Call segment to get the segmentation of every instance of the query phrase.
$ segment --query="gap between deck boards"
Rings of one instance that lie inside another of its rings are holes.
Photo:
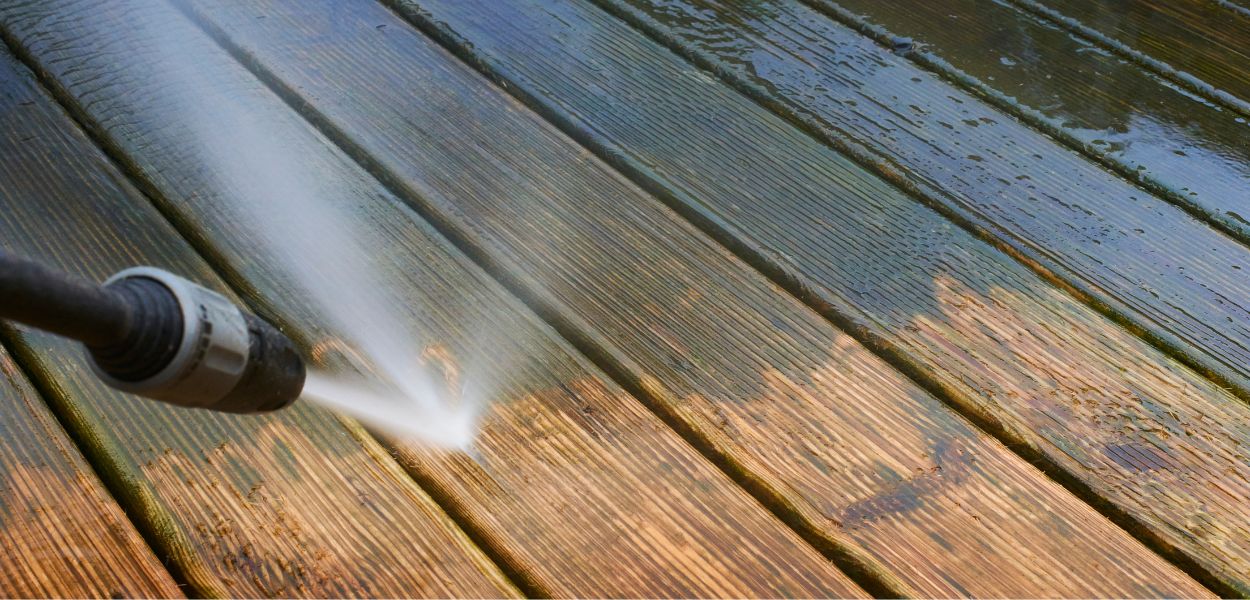
[[[714,215],[693,209],[662,184],[655,183],[627,158],[620,155],[565,116],[549,108],[523,85],[518,85],[484,59],[476,56],[469,39],[460,37],[449,27],[429,21],[434,16],[400,6],[401,0],[379,0],[464,62],[482,74],[676,212],[703,230],[747,263],[827,319],[836,327],[845,331],[927,391],[998,440],[1153,550],[1211,589],[1224,596],[1235,596],[1241,593],[1223,581],[1198,561],[1156,535],[1151,528],[1129,512],[1104,497],[1090,485],[1044,454],[1015,436],[999,422],[963,409],[959,401],[951,400],[963,394],[939,381],[904,350],[832,311],[828,303],[805,284],[803,278],[772,261],[765,250],[744,236],[737,235],[733,226]],[[1146,335],[1144,330],[1054,275],[1047,269],[1019,252],[1008,248],[1008,254],[1051,283],[1127,330],[1134,336],[1146,338],[1152,347],[1161,342]],[[969,225],[966,230],[1000,250],[1000,241],[979,228]],[[1192,359],[1175,357],[1169,344],[1159,350],[1192,368]],[[1211,377],[1209,369],[1194,369],[1224,387],[1229,387],[1221,377]],[[601,8],[605,0],[589,0]],[[807,127],[799,127],[807,136],[812,134]],[[769,104],[761,103],[766,110],[774,110]],[[641,28],[649,39],[655,37]],[[731,86],[736,92],[743,93],[737,86]],[[678,52],[686,61],[692,58]]]
[[[1196,94],[1250,118],[1250,103],[1195,76],[1134,48],[1120,41],[1035,0],[1004,0],[1051,22],[1075,35],[1091,41]]]
[[[895,162],[858,136],[799,114],[775,94],[719,65],[719,60],[666,32],[663,26],[613,0],[589,0],[605,11],[619,18],[780,117],[823,144],[830,146],[970,233],[1016,260],[1044,279],[1158,349],[1250,403],[1250,388],[1238,373],[1228,371],[1213,357],[1208,357],[1199,346],[1165,329],[1152,329],[1112,294],[1081,283],[1081,277],[1070,269],[1012,244],[1003,232],[992,231],[993,223],[977,223],[977,217],[962,213],[954,193],[920,178],[908,177],[906,169],[898,169]],[[1250,247],[1250,232],[1228,225],[1169,186],[1163,184],[1113,158],[1102,155],[1031,108],[1014,101],[977,79],[965,74],[936,55],[916,47],[900,54],[916,65],[980,99],[1008,115],[1016,116],[1037,131],[1057,140],[1088,159],[1107,168],[1147,194],[1159,197],[1213,228]],[[873,41],[888,51],[898,37],[828,0],[798,0],[822,14]]]
[[[473,247],[473,243],[457,233],[454,227],[414,205],[423,216],[510,290],[552,325],[584,354],[590,357],[624,387],[641,399],[649,398],[647,391],[637,386],[628,374],[628,370],[610,356],[603,353],[561,315],[545,308],[543,303],[480,251]],[[279,80],[247,58],[245,54],[211,26],[189,13],[182,3],[175,1],[178,6],[280,96],[294,109],[306,118],[368,170],[399,195],[403,195],[389,175],[315,110]],[[1010,446],[1019,454],[1034,464],[1042,463],[1050,467],[1046,472],[1114,521],[1132,532],[1139,539],[1151,537],[1143,527],[1138,527],[1135,519],[1100,497],[1084,484],[1034,450],[1022,444],[1012,443],[1001,427],[985,419],[972,418],[979,426]],[[727,235],[713,235],[718,241],[734,250],[754,267],[779,282],[791,293],[827,316],[818,300],[801,290],[801,285],[786,285],[788,275],[771,267],[766,261],[755,261],[741,254],[755,252],[744,248],[739,238]],[[913,367],[908,359],[885,343],[867,343],[895,367],[904,372],[930,392],[942,398],[944,390],[941,385]],[[664,412],[663,408],[652,408],[674,429],[759,498],[761,493],[751,481],[734,466],[705,451],[705,444]],[[559,122],[559,118],[551,115],[523,97],[525,93],[516,86],[504,85],[507,91],[617,168],[622,169],[617,162],[603,156],[594,145]],[[418,24],[424,32],[437,40],[454,54],[498,83],[502,80],[492,74],[487,67],[463,55],[454,44],[448,44]],[[763,496],[761,501],[808,538],[807,532],[795,523],[789,511]],[[1202,573],[1203,569],[1195,564],[1186,564],[1187,557],[1176,558],[1174,553],[1162,552],[1159,547],[1148,543],[1152,548],[1186,567],[1186,571]],[[840,323],[833,323],[843,329],[853,330],[854,326],[848,322]],[[693,217],[685,211],[676,209],[696,223],[702,215]],[[1221,586],[1209,576],[1204,579],[1208,585]],[[648,189],[653,195],[662,197],[663,193]],[[1017,253],[1011,253],[1022,261],[1028,260]]]
[[[138,531],[176,583],[191,598],[228,598],[233,595],[226,590],[196,582],[183,567],[194,560],[171,558],[185,554],[191,545],[162,504],[158,502],[143,487],[126,483],[129,477],[117,458],[126,453],[110,446],[104,438],[87,434],[95,426],[82,407],[75,407],[56,399],[60,397],[44,378],[35,376],[30,367],[34,360],[22,346],[13,344],[9,328],[0,323],[0,346],[9,351],[14,363],[29,380],[69,438]],[[283,325],[281,315],[267,314],[264,307],[248,301],[256,295],[246,280],[227,268],[225,259],[208,244],[198,244],[196,235],[190,235],[149,196],[156,192],[130,167],[130,163],[83,121],[77,110],[46,80],[47,74],[37,67],[21,47],[10,40],[5,29],[0,26],[0,51],[7,51],[28,70],[42,91],[56,103],[118,173],[122,174],[148,205],[177,232],[179,236],[238,296],[246,306],[272,323]],[[444,490],[414,476],[411,469],[400,469],[433,500],[455,525],[525,597],[540,599],[554,597],[542,585],[497,552],[486,536],[469,522]],[[366,436],[390,450],[389,444],[351,419],[335,415],[349,431]],[[287,332],[298,328],[281,327]]]
[[[597,364],[603,368],[619,383],[637,397],[641,399],[648,398],[646,391],[638,387],[634,382],[632,378],[625,375],[626,369],[598,351],[594,344],[585,342],[575,328],[568,325],[561,316],[543,309],[540,302],[536,302],[533,296],[523,291],[520,285],[505,272],[493,265],[485,255],[473,248],[471,243],[462,237],[455,234],[450,226],[443,223],[439,223],[438,219],[431,219],[429,215],[421,215],[434,224],[444,236],[453,241],[463,251],[486,269],[494,277],[501,282],[515,295],[519,296],[528,305],[556,328],[562,335],[568,339],[583,353],[587,355]],[[703,446],[697,436],[688,431],[683,431],[684,427],[661,409],[651,408],[670,426],[677,430],[686,441],[697,448],[730,475],[733,479],[746,487],[758,498],[761,493],[757,490],[751,489],[750,481],[732,465],[728,465],[716,458],[715,453],[710,451]],[[219,39],[217,35],[212,36],[229,51],[233,56],[255,73],[268,86],[273,89],[298,113],[307,118],[319,129],[325,131],[327,126],[314,116],[308,115],[309,108],[299,105],[292,100],[289,90],[284,94],[282,89],[275,89],[281,86],[272,82],[269,78],[258,72],[258,69],[239,56],[235,49],[225,42]],[[942,385],[926,380],[926,376],[911,368],[909,362],[905,359],[901,359],[897,362],[891,359],[894,351],[886,346],[875,347],[869,344],[898,368],[900,361],[904,366],[900,368],[910,376],[932,392],[935,389],[940,389]],[[471,528],[465,528],[463,516],[458,517],[456,513],[448,508],[450,500],[447,496],[436,493],[429,487],[430,482],[422,482],[418,480],[419,484],[429,492],[460,526],[474,538],[474,542],[485,551],[489,553],[489,549],[483,546]],[[184,239],[189,240],[199,253],[207,258],[212,265],[219,265],[219,257],[209,256],[203,248],[193,242],[191,238],[179,229]],[[784,284],[787,276],[769,267],[763,267],[748,259],[757,268],[769,275],[775,280],[780,280]],[[358,161],[357,149],[349,147],[331,132],[326,132],[328,136],[343,148],[349,156]],[[776,509],[776,502],[764,501],[765,505],[770,507],[780,517],[794,528],[792,516],[785,511]],[[1029,448],[1015,447],[1015,450],[1026,458],[1035,459],[1041,457],[1031,457],[1027,455],[1031,452]],[[804,294],[800,291],[796,291],[794,285],[784,286],[800,299],[804,299]],[[878,585],[876,593],[894,595],[891,590]],[[493,553],[490,558],[498,565],[508,571],[505,563],[500,561]],[[92,134],[92,140],[99,146],[106,148],[106,152],[113,159],[112,153],[107,151],[107,145],[102,146],[101,141]],[[977,423],[989,431],[994,433],[992,424]],[[393,184],[387,181],[387,178],[379,175],[379,179],[390,188]],[[122,169],[133,181],[135,178],[134,174],[128,169]],[[541,591],[531,587],[526,592],[541,595]],[[377,174],[365,161],[360,163],[371,172]],[[718,235],[717,239],[725,243],[727,239],[735,239],[729,236],[723,238]],[[510,92],[517,96],[514,86],[507,86]],[[236,278],[230,277],[231,285],[238,285]],[[198,19],[192,18],[200,27],[206,27]],[[173,3],[181,9],[185,9],[179,1]],[[1088,502],[1089,498],[1084,495],[1077,494]],[[811,305],[812,299],[808,298],[804,300]],[[1001,432],[994,436],[1002,439]],[[805,533],[802,528],[797,528],[801,534]],[[843,328],[847,324],[837,324]],[[550,116],[543,114],[550,120]],[[530,587],[523,585],[523,589]],[[648,407],[653,403],[648,402]],[[511,578],[513,573],[508,573]],[[1053,473],[1047,473],[1054,477]],[[532,106],[530,102],[525,103]],[[169,220],[167,214],[165,219]],[[74,114],[77,120],[78,115]],[[726,245],[733,245],[731,242]],[[821,311],[823,315],[826,311]],[[540,114],[544,112],[539,110]]]
[[[226,261],[208,246],[196,242],[197,237],[183,230],[179,219],[173,218],[160,209],[160,203],[152,201],[148,195],[161,192],[150,189],[144,177],[137,174],[123,155],[116,154],[117,150],[113,146],[97,136],[94,129],[82,122],[82,117],[71,103],[65,101],[55,85],[49,85],[43,72],[35,67],[31,69],[36,72],[40,83],[74,119],[77,124],[104,153],[109,159],[144,195],[166,221],[172,224],[182,238],[202,257],[233,287],[242,292],[249,287],[245,280],[223,266]],[[440,506],[510,580],[528,595],[535,597],[548,597],[553,595],[520,569],[515,566],[489,542],[490,537],[487,532],[481,531],[463,516],[451,494],[428,479],[406,468],[405,472],[437,502]],[[882,583],[876,576],[868,576],[864,584],[869,591],[880,597],[894,597],[905,596],[901,592],[904,588]],[[32,67],[30,58],[23,52],[13,51],[28,67]],[[392,447],[384,439],[373,437],[385,446]],[[272,315],[265,316],[280,323],[282,319]],[[302,110],[295,110],[301,117],[308,118]],[[494,275],[490,265],[485,265],[486,271]],[[687,439],[679,429],[678,434],[689,444]],[[264,307],[253,305],[254,309],[264,311]],[[627,391],[631,391],[637,386],[625,386]],[[267,87],[271,83],[261,77]],[[659,414],[662,420],[668,423],[663,414]],[[184,8],[179,3],[173,2],[180,9]],[[713,460],[713,464],[721,466],[719,461]],[[477,258],[474,254],[466,252],[470,257]],[[279,93],[285,102],[289,99]],[[511,286],[504,282],[506,288],[511,290]],[[788,526],[791,521],[782,519]],[[190,19],[202,26],[197,19]],[[592,363],[599,364],[592,356]],[[852,560],[852,568],[858,564]],[[730,472],[731,479],[736,480]],[[252,295],[244,294],[245,298]]]
[[[800,515],[788,506],[787,501],[764,485],[741,465],[717,450],[696,431],[662,403],[631,373],[643,370],[626,364],[624,359],[604,350],[609,344],[593,336],[591,329],[553,307],[552,302],[532,292],[512,273],[494,260],[454,224],[416,204],[408,204],[417,214],[515,296],[614,381],[637,399],[688,444],[744,489],[766,509],[798,534],[865,590],[877,598],[915,597],[915,593],[884,569],[866,566],[873,561],[831,543]],[[167,0],[287,104],[292,110],[310,123],[394,194],[402,198],[408,193],[389,171],[371,159],[367,153],[277,77],[253,60],[217,28],[206,22],[180,0]],[[552,596],[520,569],[513,568],[502,554],[493,548],[486,533],[477,530],[456,507],[451,495],[429,478],[410,472],[413,477],[526,593],[538,598]],[[390,446],[384,438],[378,437],[379,443]]]

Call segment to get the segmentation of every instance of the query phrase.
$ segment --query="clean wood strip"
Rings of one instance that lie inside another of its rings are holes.
[[[423,334],[429,358],[456,380],[498,400],[485,417],[476,460],[463,455],[408,450],[408,466],[532,594],[589,597],[864,596],[864,592],[622,389],[616,386],[344,155],[171,6],[142,1],[101,4],[88,0],[7,4],[0,12],[4,30],[51,77],[57,90],[136,171],[162,208],[247,290],[252,301],[308,342],[319,360],[351,354],[340,333],[295,283],[290,268],[236,217],[236,202],[265,203],[272,193],[299,193],[307,187],[265,184],[266,177],[283,175],[260,167],[246,180],[213,172],[218,159],[184,135],[186,98],[199,98],[197,118],[215,125],[223,137],[255,140],[247,129],[258,123],[315,176],[321,200],[335,202],[374,260],[371,266],[388,275],[403,305],[395,313]],[[365,557],[340,566],[358,578],[412,577],[455,584],[460,577],[429,572],[428,560]],[[324,519],[374,528],[374,544],[404,549],[421,541],[420,533],[389,517],[379,522],[345,510]],[[163,48],[144,32],[170,36],[197,67],[178,76],[154,74],[146,65],[160,64]],[[314,446],[332,443],[321,435],[296,436],[290,456],[302,462]],[[361,493],[362,509],[384,514],[406,510]],[[298,484],[277,477],[275,498],[304,499],[292,489]],[[221,454],[209,451],[216,465],[229,465],[240,456],[230,445]],[[160,462],[165,472],[186,471],[181,463]],[[126,48],[127,61],[110,54],[112,48]],[[1181,579],[1168,589],[1188,590]],[[409,595],[397,589],[375,595]],[[283,524],[270,522],[266,536]],[[241,106],[250,119],[238,119]]]
[[[724,73],[735,86],[800,123],[838,149],[852,154],[891,182],[917,193],[950,217],[974,229],[1068,287],[1222,383],[1227,383],[1244,399],[1250,399],[1250,303],[1250,284],[1239,268],[1250,263],[1250,248],[1123,180],[882,47],[797,2],[777,2],[761,15],[734,2],[702,1],[602,0],[603,4],[709,69]],[[1237,142],[1228,142],[1233,154],[1246,153],[1241,175],[1217,143],[1214,156],[1183,143],[1195,160],[1183,160],[1165,148],[1142,149],[1160,170],[1208,182],[1219,201],[1243,209],[1250,188],[1250,127],[1224,112],[1220,123]],[[1032,16],[993,4],[1003,13],[989,13],[974,1],[947,0],[910,11],[908,2],[846,1],[858,10],[869,4],[890,15],[909,15],[944,32],[960,32],[960,42],[987,63],[1002,64],[993,48],[974,40],[1018,37],[1002,30],[992,36],[974,27],[980,14],[997,26],[1008,16],[1036,25]],[[1080,72],[1058,61],[1046,62],[1062,77],[1078,77]],[[1153,109],[1157,98],[1130,93],[1132,101]],[[1170,130],[1147,117],[1136,119],[1140,128]],[[1054,49],[1047,37],[1039,41],[1025,36],[1020,43]],[[1112,118],[1110,109],[1090,102],[1081,106]],[[1126,136],[1155,140],[1155,134],[1131,130]],[[1054,30],[1046,31],[1071,42],[1072,38]],[[1109,84],[1096,79],[1097,90]],[[1041,72],[1033,79],[1048,81]]]
[[[229,416],[177,408],[117,394],[100,385],[84,364],[81,347],[40,333],[19,329],[8,336],[92,457],[130,514],[149,534],[161,559],[182,575],[195,595],[258,596],[505,596],[516,592],[380,446],[331,415],[299,405],[278,415],[262,417]],[[0,59],[0,234],[3,247],[96,280],[132,264],[156,264],[221,290],[224,285],[63,113],[6,52]],[[124,529],[90,521],[86,508],[63,514],[81,519],[64,524],[70,552],[81,557],[92,549],[83,536],[124,549]],[[142,574],[120,568],[114,574],[105,569],[77,583],[92,586],[70,596],[144,593]],[[35,448],[28,435],[4,435],[5,444]],[[93,500],[88,487],[79,492],[79,503]],[[44,473],[45,485],[56,481],[54,473]]]
[[[1245,14],[1211,0],[1097,0],[1086,2],[1075,0],[1006,0],[1052,21],[1059,26],[1091,40],[1146,68],[1230,109],[1250,118],[1250,21]]]
[[[0,557],[0,598],[60,597],[183,597],[181,591],[92,471],[6,351],[0,347]],[[0,56],[0,85],[9,92],[9,58]],[[7,94],[0,94],[0,115],[16,112]],[[7,154],[0,154],[0,171],[7,170]],[[12,202],[0,189],[0,205]],[[7,119],[0,117],[0,130],[6,130]]]
[[[372,1],[343,5],[333,0],[192,1],[192,12],[243,60],[377,172],[535,302],[573,339],[652,399],[656,406],[771,503],[790,515],[820,544],[847,547],[921,595],[1082,595],[1158,593],[1169,584],[1145,566],[1158,560],[1028,465],[976,430],[864,349],[565,137]],[[1103,533],[1078,537],[1071,532],[1095,530]]]
[[[840,324],[1045,467],[1213,586],[1250,592],[1250,466],[1245,449],[1250,441],[1250,407],[1033,275],[1023,267],[635,31],[619,27],[614,17],[584,3],[558,0],[501,3],[461,0],[396,1],[407,16],[472,60],[578,138]]]

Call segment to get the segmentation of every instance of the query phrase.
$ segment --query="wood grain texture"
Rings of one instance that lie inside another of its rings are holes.
[[[512,587],[389,455],[355,425],[345,425],[332,415],[300,405],[274,416],[242,417],[181,409],[117,394],[100,384],[85,366],[80,346],[29,330],[15,330],[7,336],[63,418],[69,422],[128,513],[148,532],[159,557],[191,584],[191,594],[239,597],[284,596],[451,596],[482,597],[516,595]],[[0,64],[0,247],[96,280],[133,264],[152,264],[176,271],[221,291],[223,285],[141,194],[134,190],[51,99],[5,53]],[[120,569],[115,573],[81,573],[76,583],[94,586],[74,597],[107,594],[118,577],[131,582],[117,590],[142,594],[142,574]],[[64,536],[97,538],[98,543],[125,542],[120,531],[87,522],[65,523]],[[28,436],[5,436],[5,446],[35,447]],[[85,557],[92,546],[65,547]],[[91,499],[85,488],[80,503]]]
[[[1244,241],[1250,237],[1250,119],[1213,104],[1141,68],[1138,64],[1112,53],[1037,16],[1006,3],[954,0],[930,2],[851,0],[813,0],[813,6],[880,40],[905,37],[913,44],[906,57],[965,88],[1144,187]],[[830,35],[815,20],[812,27],[794,27],[798,39],[821,40]],[[784,47],[792,43],[785,36],[765,34],[770,42]],[[786,21],[803,11],[781,10],[776,17]],[[909,114],[908,122],[924,116]],[[958,131],[961,122],[948,123]]]
[[[614,17],[583,3],[557,0],[507,3],[429,0],[396,2],[408,17],[485,69],[569,132],[838,323],[943,394],[958,407],[1068,481],[1145,539],[1215,586],[1250,591],[1249,465],[1245,448],[1250,434],[1250,407],[1042,281],[1021,266],[643,36],[613,24]]]
[[[0,11],[4,29],[51,77],[57,90],[92,124],[106,144],[131,164],[161,206],[248,291],[250,299],[314,348],[314,360],[337,365],[353,363],[346,335],[297,284],[291,268],[239,215],[238,203],[266,203],[276,194],[311,193],[310,202],[326,202],[359,237],[376,269],[386,274],[403,306],[396,304],[396,327],[411,325],[431,362],[447,372],[451,391],[475,385],[474,393],[497,399],[486,416],[475,460],[460,454],[406,449],[406,466],[532,594],[568,596],[795,596],[864,596],[857,586],[623,390],[611,382],[368,175],[335,148],[171,6],[139,1],[101,4],[85,0],[10,3]],[[248,146],[230,145],[256,171],[215,173],[223,158],[186,136],[191,118],[214,126],[220,140],[279,139],[285,155],[297,157],[316,189],[291,183],[270,157],[248,155]],[[430,577],[421,561],[394,559],[359,560],[349,571],[354,577]],[[168,69],[168,48],[152,35],[177,40],[178,51],[195,69]],[[375,533],[378,545],[403,547],[404,528],[385,526]],[[383,514],[400,509],[365,496],[364,506]],[[163,461],[162,472],[178,472],[184,465]],[[271,235],[282,235],[284,222],[270,221]],[[130,57],[122,61],[108,50],[125,47]],[[331,443],[311,434],[303,445]]]
[[[1192,91],[1250,118],[1250,18],[1234,4],[1210,0],[1159,1],[1155,0],[1100,0],[1089,2],[1066,0],[1006,0],[1048,19],[1059,26],[1087,38]]]
[[[1250,18],[1250,7],[1244,2],[1240,0],[1236,1],[1230,0],[1211,0],[1222,7],[1231,11],[1236,15],[1245,18]]]
[[[182,592],[87,464],[7,352],[0,347],[0,543],[0,598],[62,597],[134,597],[157,598],[183,597]],[[0,57],[0,83],[6,80],[8,57]],[[0,97],[9,94],[7,87],[0,86]],[[0,107],[10,104],[0,99]]]
[[[1195,593],[1159,563],[1130,538],[988,437],[980,433],[884,363],[551,127],[376,3],[326,0],[188,1],[194,15],[248,64],[422,211],[431,215],[513,283],[590,353],[640,390],[692,437],[820,544],[846,548],[893,588],[927,596],[1158,594],[1173,584]]]
[[[914,44],[907,57],[957,84],[1123,176],[1241,240],[1250,241],[1250,150],[1244,141],[1250,133],[1250,118],[1215,105],[1141,68],[1136,64],[1027,11],[999,2],[956,0],[937,2],[813,0],[815,7],[882,42],[904,36]]]
[[[1076,20],[1133,48],[1160,60],[1245,100],[1250,100],[1250,21],[1209,0],[1041,0],[1040,3]]]
[[[610,8],[708,68],[725,74],[734,85],[807,127],[836,148],[852,153],[893,183],[922,195],[942,212],[976,230],[989,232],[993,242],[1042,267],[1043,275],[1058,279],[1204,371],[1235,387],[1240,396],[1250,399],[1250,306],[1238,300],[1250,297],[1250,285],[1239,267],[1250,263],[1250,248],[1094,164],[880,46],[797,2],[777,2],[764,11],[730,2],[695,0],[602,0]],[[1217,181],[1226,164],[1196,152],[1201,168],[1182,162],[1155,161],[1156,169]],[[1214,189],[1223,202],[1250,204],[1250,178]],[[905,8],[910,3],[867,2],[891,14],[914,14],[922,22],[937,21]],[[1240,126],[1242,147],[1236,151],[1250,153],[1250,126]],[[952,14],[963,23],[985,14],[978,7],[967,14]],[[934,3],[934,14],[951,14],[951,3]],[[972,32],[979,30],[947,24],[942,30]],[[1049,64],[1059,73],[1069,72],[1060,60]],[[1153,98],[1136,96],[1146,106],[1153,105]]]

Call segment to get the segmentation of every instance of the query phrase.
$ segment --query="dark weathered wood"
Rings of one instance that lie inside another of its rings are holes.
[[[1228,108],[1250,117],[1250,22],[1245,13],[1209,0],[1006,0],[1051,20],[1058,25],[1097,42],[1101,45]]]
[[[1160,60],[1245,100],[1250,100],[1250,22],[1212,0],[1038,0],[1043,4],[1132,48]]]
[[[147,530],[159,556],[192,586],[192,593],[238,597],[289,595],[318,596],[499,596],[516,594],[513,588],[385,451],[355,425],[347,425],[323,411],[300,405],[274,416],[242,417],[179,409],[110,392],[85,368],[81,347],[30,330],[14,330],[8,336],[63,418],[69,422],[133,520]],[[141,195],[135,191],[48,96],[5,53],[0,64],[0,246],[96,280],[135,263],[165,266],[220,290],[223,285]],[[122,533],[86,522],[68,522],[64,535],[107,543],[123,543]],[[129,594],[143,594],[141,574],[119,568],[116,575],[97,573],[81,584],[109,586],[120,578],[134,586],[116,588]],[[36,447],[31,435],[4,435],[2,446]],[[92,587],[67,596],[106,595],[114,589]],[[82,548],[65,548],[79,557],[92,549],[84,542]],[[88,503],[90,488],[84,488],[81,501]]]
[[[796,2],[777,2],[764,9],[717,1],[600,0],[611,9],[707,67],[723,73],[734,85],[807,127],[835,147],[854,154],[891,182],[920,194],[949,216],[991,234],[995,243],[1023,255],[1047,277],[1055,277],[1181,357],[1250,399],[1250,303],[1250,284],[1237,267],[1250,264],[1250,249],[1062,146],[867,39]],[[1186,104],[1218,113],[1225,128],[1234,157],[1217,161],[1228,152],[1193,150],[1192,158],[1180,159],[1167,148],[1167,137],[1126,130],[1126,139],[1147,138],[1154,171],[1210,183],[1202,198],[1218,198],[1217,204],[1250,206],[1250,128],[1228,114],[1185,97]],[[1039,51],[1059,48],[1047,38],[984,33],[975,19],[996,7],[1008,15],[988,14],[991,24],[1012,17],[1075,44],[1069,35],[1038,27],[1031,16],[989,3],[952,0],[911,8],[911,1],[848,0],[857,11],[870,5],[900,21],[905,14],[942,32],[959,32],[961,45],[988,63],[1001,64],[995,48],[974,41],[1005,37]],[[1081,81],[1126,94],[1148,114],[1135,119],[1141,128],[1158,127],[1147,112],[1157,103],[1154,97],[1087,75]],[[1062,78],[1079,77],[1082,71],[1047,55],[1040,58]],[[1082,108],[1109,115],[1091,101]],[[1178,93],[1151,79],[1152,84],[1180,98]],[[1239,174],[1236,153],[1246,154]],[[1044,72],[1035,72],[1034,80],[1047,81]],[[1127,68],[1135,76],[1145,78],[1137,68]]]
[[[432,216],[543,309],[571,338],[653,401],[657,408],[817,542],[865,559],[877,577],[924,595],[1082,595],[1162,593],[1167,577],[1155,579],[1156,560],[1125,535],[851,340],[565,137],[376,3],[326,0],[192,0],[184,4],[233,51],[422,211]]]
[[[62,597],[182,597],[182,592],[92,471],[5,350],[0,347],[0,598]],[[8,57],[0,56],[0,114],[13,108],[7,100]]]
[[[481,1],[405,0],[396,3],[413,20],[486,69],[567,130],[833,319],[952,401],[960,409],[1070,483],[1144,538],[1214,585],[1250,591],[1250,519],[1249,406],[1041,280],[1011,260],[637,32],[621,28],[610,15],[584,3],[558,0],[500,3]]]
[[[567,596],[863,596],[858,587],[621,388],[610,381],[354,163],[317,135],[316,131],[171,6],[147,1],[99,3],[89,0],[8,3],[0,12],[4,30],[49,76],[55,88],[133,168],[162,208],[228,271],[253,302],[316,348],[313,359],[347,353],[339,340],[347,327],[326,319],[317,302],[295,285],[292,269],[237,212],[238,203],[271,203],[274,194],[311,194],[305,201],[334,207],[337,224],[350,228],[403,306],[395,306],[397,323],[421,334],[430,358],[496,400],[485,418],[475,460],[461,454],[407,449],[408,468],[531,593]],[[223,158],[204,148],[214,140],[256,140],[257,134],[280,142],[281,154],[300,161],[296,170],[271,169],[275,157],[258,154],[256,146],[233,146],[256,170],[217,172]],[[435,577],[420,560],[366,557],[341,566],[354,577]],[[378,546],[403,548],[412,528],[361,520],[358,527],[374,527]],[[290,235],[303,214],[280,213],[268,226],[273,235]],[[362,494],[363,505],[382,514],[399,509]],[[336,244],[326,231],[312,231],[324,244]],[[154,34],[178,42],[175,49],[152,38]],[[194,123],[206,123],[215,129],[208,138]],[[306,445],[330,443],[319,436],[307,436]],[[273,482],[291,496],[295,483]],[[1167,589],[1187,590],[1182,579]],[[346,513],[333,521],[356,521]],[[111,52],[124,47],[124,61]],[[376,595],[409,595],[399,590]]]
[[[1250,5],[1248,5],[1242,0],[1211,0],[1214,2],[1235,14],[1236,15],[1246,19],[1250,19]]]
[[[996,106],[1023,119],[1139,184],[1245,241],[1250,240],[1250,119],[1215,105],[1144,70],[1140,66],[1010,4],[972,0],[942,0],[935,2],[912,2],[908,0],[813,0],[813,5],[882,41],[901,36],[913,41],[908,57],[989,99]],[[829,35],[817,21],[798,30],[816,40]],[[783,9],[776,16],[788,22],[797,12]],[[772,44],[785,45],[788,38],[770,35]],[[909,120],[922,119],[922,115],[910,114]]]

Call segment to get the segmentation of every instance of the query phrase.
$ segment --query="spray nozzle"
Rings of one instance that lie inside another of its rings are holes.
[[[305,379],[305,365],[289,339],[268,323],[241,310],[220,295],[166,271],[150,267],[131,268],[114,275],[101,286],[74,279],[33,262],[0,253],[0,316],[84,342],[91,369],[113,388],[176,405],[237,413],[264,412],[284,408],[301,394]]]

